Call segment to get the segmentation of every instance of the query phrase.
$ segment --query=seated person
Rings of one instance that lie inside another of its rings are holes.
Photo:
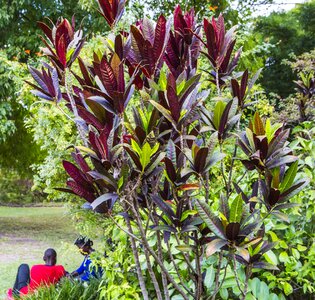
[[[70,276],[74,277],[78,277],[81,281],[88,281],[92,278],[100,278],[102,275],[102,269],[99,267],[93,267],[91,266],[92,260],[91,262],[90,254],[95,251],[92,247],[93,246],[93,242],[89,239],[86,237],[79,236],[74,243],[79,249],[80,253],[84,255],[84,259],[82,263],[79,268],[71,273]]]
[[[41,286],[48,286],[52,284],[56,284],[62,277],[66,275],[66,272],[63,266],[60,265],[56,265],[57,257],[57,252],[53,249],[47,249],[44,253],[43,261],[44,259],[45,264],[41,265],[34,265],[29,271],[29,267],[27,264],[23,264],[19,267],[14,286],[12,291],[15,296],[20,296],[25,295],[34,291]]]

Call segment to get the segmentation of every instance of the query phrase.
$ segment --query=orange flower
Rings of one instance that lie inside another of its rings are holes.
[[[23,51],[25,52],[25,53],[29,55],[30,55],[31,50],[27,50],[29,49]]]
[[[36,52],[35,54],[40,57],[40,56],[44,55],[40,52]]]
[[[218,6],[212,6],[214,7],[210,6],[209,5],[209,9],[214,12],[218,9]]]

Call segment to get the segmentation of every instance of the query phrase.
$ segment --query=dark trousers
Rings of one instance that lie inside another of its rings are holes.
[[[13,291],[14,295],[19,296],[20,290],[22,288],[28,285],[30,281],[30,269],[28,265],[26,264],[21,264],[18,269],[18,270],[15,283],[13,289]]]

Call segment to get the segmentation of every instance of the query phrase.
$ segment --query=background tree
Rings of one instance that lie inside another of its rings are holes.
[[[44,0],[34,0],[30,1],[26,0],[5,0],[1,2],[0,11],[0,48],[5,48],[10,58],[15,56],[24,61],[29,57],[29,55],[35,56],[39,49],[40,41],[38,38],[39,30],[36,21],[42,21],[46,17],[55,20],[61,15],[70,19],[71,19],[74,10],[76,19],[82,21],[83,25],[93,29],[91,32],[96,32],[95,28],[102,28],[100,25],[100,15],[96,12],[97,5],[95,2],[93,6],[87,6],[84,1],[68,0],[57,1],[57,0],[48,1]]]
[[[262,73],[262,77],[260,81],[267,93],[275,93],[284,98],[295,92],[295,86],[291,83],[297,78],[288,65],[283,65],[282,62],[285,59],[289,59],[292,54],[298,55],[311,50],[315,47],[315,41],[313,37],[315,33],[315,1],[314,0],[298,5],[293,9],[287,12],[273,13],[266,17],[259,17],[255,22],[255,27],[254,34],[258,42],[265,41],[275,46],[270,48],[270,52],[266,58],[265,66]]]

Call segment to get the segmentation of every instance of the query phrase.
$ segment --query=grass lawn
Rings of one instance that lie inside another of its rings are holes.
[[[3,299],[5,290],[13,285],[15,279],[17,268],[21,263],[27,263],[30,265],[43,263],[42,259],[44,250],[48,248],[54,248],[58,253],[57,263],[63,265],[67,271],[72,271],[79,266],[83,258],[78,252],[75,246],[71,245],[78,234],[71,223],[71,219],[66,214],[65,208],[61,207],[0,207],[0,264],[1,268],[0,277],[0,299]]]

